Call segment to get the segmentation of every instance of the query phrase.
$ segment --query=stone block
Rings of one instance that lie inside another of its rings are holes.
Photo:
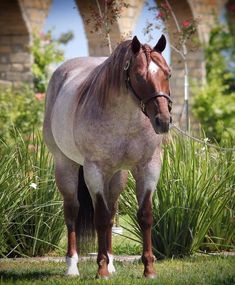
[[[0,45],[0,54],[3,53],[10,53],[11,52],[11,48],[10,45]]]
[[[5,71],[1,71],[3,72],[0,72],[0,79],[3,80],[7,80],[8,78],[7,77],[7,73]]]
[[[22,81],[25,82],[32,82],[33,80],[33,76],[31,72],[24,72],[22,75]]]
[[[0,72],[3,72],[10,71],[11,67],[11,65],[9,64],[4,64],[0,63]]]
[[[1,32],[0,34],[0,46],[5,45],[10,45],[11,43],[11,38],[13,37],[9,36],[1,35]]]
[[[0,87],[8,88],[12,86],[12,82],[11,81],[3,80],[0,79]]]
[[[9,63],[10,59],[10,58],[9,54],[0,54],[0,63]]]
[[[17,52],[19,53],[11,54],[10,57],[10,62],[15,63],[29,63],[30,61],[30,55],[24,52]]]
[[[6,71],[6,79],[10,81],[17,81],[21,80],[22,76],[23,75],[19,72],[8,71],[7,73]]]
[[[13,43],[12,48],[13,53],[15,53],[23,51],[25,48],[26,47],[24,47],[20,44],[14,44]]]
[[[24,67],[23,64],[15,63],[14,62],[11,66],[11,71],[12,71],[15,72],[13,71],[19,72],[23,71]]]
[[[11,42],[14,43],[18,44],[22,44],[26,45],[29,44],[29,35],[25,34],[26,35],[17,35],[17,36],[15,35],[11,37]]]

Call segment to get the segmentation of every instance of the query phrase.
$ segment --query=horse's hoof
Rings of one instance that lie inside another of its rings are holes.
[[[65,276],[70,277],[78,277],[80,275],[78,270],[71,271],[67,270],[65,274]]]
[[[152,273],[150,274],[144,274],[144,277],[147,279],[156,279],[157,277],[156,273]]]
[[[97,274],[96,277],[96,279],[105,280],[109,280],[110,279],[110,275],[103,275]]]

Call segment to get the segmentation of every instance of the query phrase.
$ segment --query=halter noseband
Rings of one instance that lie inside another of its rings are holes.
[[[146,105],[151,101],[154,99],[161,97],[163,97],[167,99],[168,101],[168,105],[169,111],[171,110],[171,106],[173,102],[170,96],[167,94],[161,91],[157,92],[158,91],[154,92],[148,96],[143,99],[142,100],[138,94],[137,94],[132,85],[131,82],[129,74],[129,72],[131,64],[131,60],[128,60],[125,65],[124,69],[126,72],[126,78],[125,80],[127,89],[130,89],[133,94],[140,102],[140,107],[143,113],[148,117],[147,113],[146,112]]]

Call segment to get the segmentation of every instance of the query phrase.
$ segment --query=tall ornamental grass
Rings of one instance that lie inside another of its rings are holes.
[[[52,159],[47,150],[39,134],[33,135],[29,138],[23,139],[19,133],[15,131],[14,142],[7,144],[1,141],[0,146],[1,159],[0,162],[0,222],[1,226],[0,233],[0,256],[34,256],[43,255],[56,248],[61,238],[61,235],[64,228],[61,197],[56,188],[54,180]]]
[[[188,255],[197,250],[234,249],[234,244],[235,222],[234,218],[235,202],[235,155],[231,152],[224,152],[202,145],[184,137],[174,135],[164,147],[163,162],[161,176],[155,193],[153,199],[153,209],[154,223],[152,231],[152,238],[154,253],[157,258],[176,257],[180,257]],[[135,236],[137,240],[141,241],[141,232],[136,218],[137,206],[134,189],[136,184],[131,176],[128,185],[128,189],[121,195],[121,208],[130,218],[132,229],[131,231]]]

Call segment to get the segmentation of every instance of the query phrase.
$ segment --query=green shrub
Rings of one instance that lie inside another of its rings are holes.
[[[154,253],[157,258],[174,257],[182,257],[200,249],[214,249],[216,242],[217,248],[230,249],[234,244],[234,230],[235,226],[234,219],[234,197],[235,199],[234,186],[235,160],[234,153],[226,154],[199,144],[195,142],[179,136],[174,136],[171,141],[165,147],[162,170],[156,193],[153,198],[153,209],[154,223],[152,231],[152,237]],[[135,184],[133,178],[130,178],[127,191],[124,191],[121,197],[121,207],[130,218],[132,228],[131,233],[135,235],[139,241],[141,238],[141,232],[136,218],[137,206],[135,194]]]
[[[54,249],[59,243],[64,227],[64,223],[61,198],[59,193],[56,189],[54,178],[52,159],[43,143],[40,135],[32,135],[30,140],[26,141],[21,137],[20,133],[15,132],[15,141],[7,145],[2,142],[0,149],[1,154],[0,169],[0,222],[1,226],[0,243],[0,256],[32,256],[43,255]]]
[[[32,132],[34,128],[41,128],[43,119],[44,105],[44,96],[40,97],[35,94],[29,86],[26,85],[19,90],[15,90],[11,88],[7,89],[0,89],[0,104],[1,108],[0,117],[0,138],[6,140],[11,139],[11,132],[13,128],[12,126],[20,130],[23,135],[28,135]]]
[[[235,131],[234,127],[235,121],[235,92],[234,88],[235,84],[234,76],[235,50],[235,40],[229,32],[227,26],[218,25],[211,30],[209,42],[205,49],[207,81],[206,85],[201,88],[195,88],[194,93],[193,115],[198,119],[209,138],[213,138],[219,141],[231,135],[232,135],[235,141]]]
[[[64,60],[63,51],[59,47],[59,41],[53,40],[52,36],[50,31],[45,34],[36,32],[33,35],[33,40],[31,50],[34,60],[32,67],[32,71],[34,79],[34,86],[35,92],[45,93],[49,78],[50,73],[49,70],[49,66],[53,63],[58,63]]]

